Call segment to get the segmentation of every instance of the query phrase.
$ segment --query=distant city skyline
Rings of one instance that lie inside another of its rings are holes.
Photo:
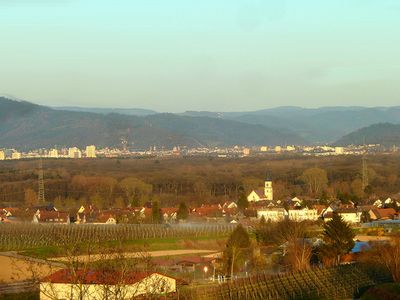
[[[178,0],[163,1],[159,0],[118,1],[70,0],[57,1],[40,0],[2,0],[0,4],[0,39],[2,46],[0,82],[0,93],[47,106],[69,106],[111,108],[136,108],[151,109],[159,112],[208,111],[249,111],[284,106],[312,108],[327,106],[399,106],[400,82],[400,59],[398,55],[400,48],[400,4],[394,0],[328,0],[324,1],[308,0],[301,1],[223,0],[186,1]]]

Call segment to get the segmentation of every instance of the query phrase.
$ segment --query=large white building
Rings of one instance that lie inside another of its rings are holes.
[[[297,222],[306,221],[317,221],[319,217],[317,209],[303,208],[291,209],[287,210],[281,207],[266,207],[257,209],[257,216],[260,220],[263,216],[266,221],[277,222],[282,221],[287,219],[292,220]]]
[[[82,156],[81,150],[76,147],[71,147],[73,148],[69,148],[68,153],[68,157],[71,158],[81,158]]]
[[[256,190],[254,190],[248,195],[247,200],[250,202],[254,202],[267,200],[272,201],[273,199],[273,193],[272,180],[270,179],[266,179],[264,183],[264,189]]]
[[[263,216],[266,221],[277,222],[285,220],[287,217],[287,211],[283,208],[263,208],[257,210],[257,218],[261,219]]]
[[[91,145],[86,147],[86,157],[89,158],[96,158],[96,147],[93,145]]]
[[[323,216],[324,221],[328,221],[332,219],[333,215],[333,213],[337,213],[338,215],[342,217],[343,220],[349,223],[359,223],[361,222],[361,218],[362,212],[358,210],[355,208],[343,208],[333,209],[330,205],[324,212],[322,216]]]
[[[289,209],[288,212],[288,218],[291,220],[299,222],[304,221],[314,221],[318,220],[319,217],[317,209],[310,209],[306,207],[305,208],[299,209]]]
[[[57,158],[59,157],[58,150],[56,149],[51,149],[48,154],[49,157],[52,158]]]
[[[0,160],[5,160],[5,152],[1,150],[0,151]]]

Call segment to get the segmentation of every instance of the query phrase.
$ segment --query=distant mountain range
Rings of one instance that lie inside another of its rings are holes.
[[[332,143],[343,136],[361,128],[374,124],[386,122],[400,124],[400,106],[395,107],[376,107],[372,108],[358,107],[324,107],[315,109],[311,109],[295,107],[281,107],[263,110],[248,112],[222,113],[204,112],[186,112],[185,115],[195,115],[210,116],[238,121],[246,123],[267,126],[271,128],[284,128],[295,133],[310,143]]]
[[[377,107],[369,108],[356,106],[348,107],[324,107],[312,109],[289,106],[280,107],[255,111],[239,112],[188,111],[178,114],[179,116],[200,117],[205,117],[237,121],[249,124],[261,125],[273,129],[280,131],[284,129],[297,135],[309,143],[332,143],[339,139],[343,136],[361,128],[374,124],[387,122],[396,124],[400,124],[400,106],[392,107]],[[85,108],[72,108],[75,110],[106,113],[115,112],[131,115],[150,115],[157,113],[151,110],[129,109],[107,109]]]
[[[314,109],[294,107],[281,107],[256,111],[242,112],[224,112],[190,111],[178,114],[164,113],[142,109],[122,109],[67,107],[52,108],[21,101],[0,97],[0,147],[16,147],[22,149],[74,145],[82,147],[88,144],[95,144],[101,147],[121,145],[121,140],[127,140],[130,147],[145,149],[152,145],[170,148],[177,145],[193,146],[276,145],[331,143],[340,145],[347,144],[362,144],[365,138],[367,143],[379,143],[387,145],[398,144],[395,133],[400,123],[400,107],[376,107],[372,108],[358,107],[325,107]]]
[[[58,110],[83,112],[87,112],[103,114],[107,114],[114,113],[127,115],[144,116],[155,114],[157,114],[157,112],[153,110],[137,108],[99,108],[81,107],[69,106],[65,106],[63,107],[52,107],[53,109]]]
[[[90,144],[94,144],[100,147],[113,146],[120,146],[122,140],[127,140],[129,146],[143,149],[153,145],[171,148],[176,145],[197,146],[267,145],[284,144],[307,144],[304,139],[286,129],[269,128],[265,126],[243,123],[237,121],[206,117],[196,117],[163,113],[144,116],[123,115],[114,113],[106,114],[87,112],[60,110],[34,104],[27,102],[10,100],[5,98],[0,98],[0,147],[15,147],[21,149],[27,149],[58,146],[70,146],[75,145],[81,147]]]

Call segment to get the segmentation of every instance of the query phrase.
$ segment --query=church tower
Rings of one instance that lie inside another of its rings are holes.
[[[265,182],[264,188],[264,192],[266,200],[273,200],[273,192],[272,181],[270,177],[268,176],[267,175]]]

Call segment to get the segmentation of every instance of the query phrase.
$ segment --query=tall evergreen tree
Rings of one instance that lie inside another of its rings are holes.
[[[229,238],[227,242],[226,248],[224,252],[224,267],[226,274],[230,274],[231,277],[233,277],[234,271],[237,268],[242,264],[244,258],[245,258],[250,246],[250,239],[249,235],[245,229],[242,225],[238,225],[232,233]]]
[[[355,244],[353,239],[355,235],[351,228],[349,224],[342,219],[342,217],[335,213],[334,214],[331,220],[324,224],[323,241],[324,243],[321,249],[324,256],[333,260],[334,258],[335,264],[339,264],[341,256],[347,253],[352,249],[353,249]]]
[[[237,203],[237,204],[239,211],[244,212],[245,210],[249,205],[248,201],[244,193],[241,193],[239,196]]]
[[[160,206],[159,208],[159,204],[156,200],[152,205],[152,222],[157,224],[158,223],[162,223],[162,212]]]
[[[189,210],[185,203],[183,202],[181,202],[178,209],[177,214],[177,219],[180,220],[184,220],[188,218],[189,214]]]

